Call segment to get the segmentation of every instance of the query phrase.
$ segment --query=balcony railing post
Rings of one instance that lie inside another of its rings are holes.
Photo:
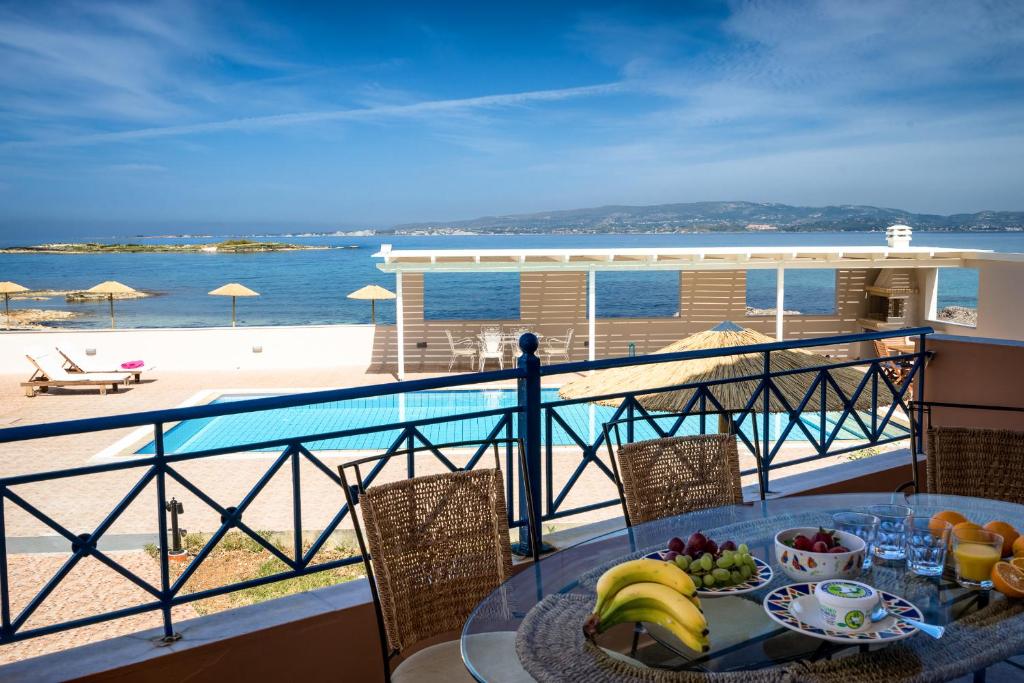
[[[519,368],[525,371],[525,376],[518,379],[518,405],[522,409],[519,415],[518,433],[523,443],[526,472],[520,472],[519,483],[519,508],[521,512],[521,519],[531,500],[533,507],[531,513],[532,519],[539,525],[542,498],[541,447],[541,413],[542,409],[540,361],[536,354],[539,344],[536,336],[530,332],[520,336],[519,345],[522,352],[518,360]],[[517,552],[527,556],[532,552],[530,534],[528,528],[520,527],[520,536]],[[537,537],[542,539],[541,528],[537,528]],[[528,486],[531,495],[526,495]]]
[[[770,424],[771,388],[772,384],[770,351],[765,351],[763,358],[763,415],[762,456],[758,466],[759,471],[758,475],[761,497],[763,500],[769,491],[769,467],[771,463],[770,451]]]
[[[926,342],[926,334],[922,332],[919,336],[918,353],[919,353],[918,380],[916,399],[917,403],[917,413],[916,426],[912,424],[912,429],[916,429],[916,438],[911,438],[911,447],[917,451],[923,453],[924,445],[924,402],[926,398],[924,393],[925,389],[925,371],[927,359]],[[913,461],[914,465],[913,478],[915,485],[915,492],[920,492],[917,462],[917,452],[915,452]]]
[[[156,467],[156,485],[159,540],[159,551],[161,608],[164,634],[161,641],[169,643],[181,638],[180,634],[174,633],[171,611],[173,597],[170,587],[169,553],[167,534],[166,475],[167,467],[165,459],[166,455],[164,444],[164,425],[160,423],[154,423],[154,436]]]

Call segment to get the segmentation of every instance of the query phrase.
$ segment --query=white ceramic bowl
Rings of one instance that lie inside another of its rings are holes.
[[[790,540],[802,534],[810,538],[819,530],[815,527],[788,529],[778,532],[775,538],[775,549],[776,561],[786,574],[795,581],[821,581],[831,579],[853,579],[860,575],[866,551],[866,545],[862,539],[847,532],[836,530],[833,534],[838,537],[841,545],[848,548],[848,552],[838,553],[821,553],[799,550],[788,546],[782,541]]]

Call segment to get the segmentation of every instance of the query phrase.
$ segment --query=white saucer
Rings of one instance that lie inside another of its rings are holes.
[[[816,582],[794,584],[778,588],[767,595],[763,602],[764,608],[770,618],[789,629],[810,636],[836,643],[892,642],[906,638],[916,633],[917,629],[889,615],[879,622],[869,624],[866,630],[858,632],[849,632],[830,629],[825,626],[814,591]],[[889,610],[923,622],[923,615],[917,607],[898,596],[879,590],[886,606]]]

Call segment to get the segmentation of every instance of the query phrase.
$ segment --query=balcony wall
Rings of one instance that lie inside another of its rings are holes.
[[[949,335],[934,335],[928,338],[928,349],[935,353],[926,371],[925,397],[927,401],[989,405],[1024,406],[1024,342],[994,339],[971,338]],[[941,408],[933,408],[932,422],[937,426],[975,426],[993,428],[1024,429],[1021,414]]]

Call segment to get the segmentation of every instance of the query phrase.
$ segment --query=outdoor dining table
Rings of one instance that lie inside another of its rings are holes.
[[[1024,601],[1008,600],[996,591],[967,590],[956,583],[949,567],[942,577],[924,578],[908,572],[903,562],[876,562],[859,580],[904,598],[922,610],[926,622],[947,625],[946,635],[939,641],[920,633],[891,644],[837,644],[789,630],[768,617],[761,603],[769,592],[793,582],[778,566],[773,548],[775,532],[799,526],[830,526],[833,513],[887,503],[909,504],[916,516],[930,516],[941,510],[957,510],[978,523],[999,519],[1024,530],[1024,506],[986,499],[924,494],[857,493],[785,498],[715,508],[618,529],[561,550],[518,572],[479,604],[465,624],[461,640],[463,660],[469,672],[479,681],[525,680],[523,670],[508,663],[518,661],[535,680],[642,681],[697,681],[711,671],[731,680],[753,683],[764,680],[945,680],[973,673],[981,681],[986,668],[1024,651]],[[619,625],[598,637],[599,648],[585,647],[581,626],[595,599],[594,585],[604,569],[663,548],[672,536],[686,537],[698,530],[715,539],[747,543],[754,555],[772,564],[775,576],[767,586],[745,595],[701,598],[710,629],[711,650],[703,655],[662,643],[645,633],[636,643],[630,624]],[[496,641],[516,652],[495,652]],[[1012,671],[1023,679],[1022,669]]]

